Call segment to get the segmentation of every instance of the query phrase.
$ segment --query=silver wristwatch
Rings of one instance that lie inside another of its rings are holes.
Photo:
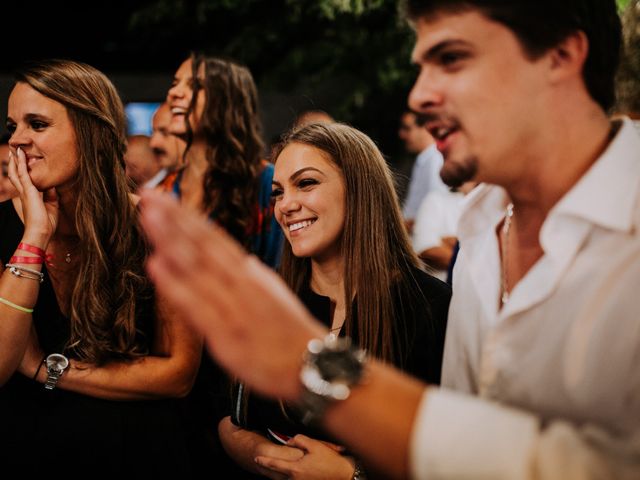
[[[318,423],[331,403],[347,399],[351,392],[351,388],[361,381],[364,370],[366,355],[364,350],[352,346],[351,341],[348,337],[340,337],[330,334],[322,339],[313,339],[308,343],[300,376],[301,382],[304,388],[298,405],[300,412],[300,420],[307,425]]]
[[[56,386],[57,382],[69,365],[69,360],[63,354],[54,353],[47,356],[45,361],[47,374],[47,378],[44,387],[48,390],[53,390]]]

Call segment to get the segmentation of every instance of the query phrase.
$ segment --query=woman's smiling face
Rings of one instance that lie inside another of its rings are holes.
[[[26,156],[28,170],[32,181],[38,190],[43,191],[53,187],[60,188],[72,183],[76,176],[79,166],[75,129],[64,105],[43,95],[25,83],[19,82],[11,92],[8,103],[7,129],[11,135],[9,143],[14,156],[19,147]]]
[[[340,246],[345,223],[346,201],[344,177],[339,167],[322,151],[309,145],[298,143],[292,143],[285,147],[276,160],[273,181],[272,195],[275,202],[274,209],[277,220],[291,246],[293,254],[298,257],[309,257],[319,261],[325,261],[340,255]]]

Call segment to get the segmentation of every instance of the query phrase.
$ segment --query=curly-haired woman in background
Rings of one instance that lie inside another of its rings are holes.
[[[264,148],[258,111],[258,94],[252,75],[247,68],[230,61],[194,53],[180,64],[166,98],[173,116],[168,131],[186,141],[185,166],[177,175],[170,189],[179,198],[181,203],[205,214],[213,221],[224,227],[229,233],[265,263],[275,268],[279,262],[284,237],[275,219],[270,195],[274,166],[263,158]],[[192,420],[192,449],[194,460],[204,471],[216,463],[219,471],[226,462],[228,470],[234,467],[220,446],[215,427],[222,416],[229,414],[231,406],[231,382],[205,354],[193,392],[189,397],[191,404],[189,415]]]

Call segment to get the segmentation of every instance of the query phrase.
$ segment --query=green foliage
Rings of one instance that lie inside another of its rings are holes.
[[[622,13],[623,36],[624,46],[622,59],[617,79],[617,95],[618,99],[617,110],[622,113],[640,116],[640,0],[632,0]]]
[[[629,3],[630,0],[617,0],[618,9],[619,11],[623,11]]]

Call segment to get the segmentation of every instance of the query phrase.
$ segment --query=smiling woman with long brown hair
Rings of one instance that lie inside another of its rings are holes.
[[[276,219],[285,232],[286,240],[280,271],[287,285],[295,292],[312,314],[337,336],[349,336],[371,355],[431,383],[439,384],[447,313],[451,292],[450,288],[421,269],[419,260],[412,249],[404,226],[390,171],[377,147],[369,137],[353,128],[339,123],[318,123],[301,127],[288,134],[275,152],[275,168],[272,191]],[[231,456],[247,470],[273,478],[326,478],[351,480],[359,468],[353,456],[337,445],[335,440],[317,429],[304,424],[302,416],[290,405],[262,400],[242,392],[238,397],[235,419],[226,418],[218,425],[222,443]]]
[[[124,171],[125,119],[122,103],[109,79],[92,67],[76,62],[54,60],[31,64],[19,72],[9,98],[7,127],[11,135],[10,179],[19,192],[19,209],[10,202],[0,203],[0,257],[8,266],[0,278],[0,383],[0,422],[3,432],[3,459],[20,466],[21,471],[45,472],[72,451],[74,468],[99,465],[102,473],[148,474],[152,472],[182,472],[189,467],[181,437],[182,431],[178,399],[191,390],[200,358],[201,340],[179,323],[155,294],[143,271],[148,249],[137,225],[137,198],[131,195]]]

